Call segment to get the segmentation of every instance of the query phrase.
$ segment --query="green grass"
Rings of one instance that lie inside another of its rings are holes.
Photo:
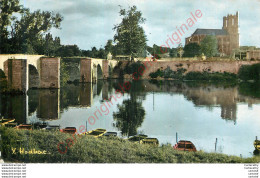
[[[43,163],[111,163],[255,163],[260,161],[259,157],[248,158],[246,159],[234,156],[228,156],[223,154],[209,153],[205,153],[201,151],[195,153],[189,152],[185,152],[173,150],[172,146],[168,145],[157,147],[133,143],[123,139],[110,137],[99,138],[87,137],[88,136],[76,137],[77,141],[69,148],[66,154],[60,154],[57,149],[57,144],[64,141],[69,138],[72,138],[72,135],[58,132],[38,131],[17,130],[10,128],[2,128],[0,130],[2,136],[1,143],[1,149],[4,160],[8,162]],[[46,151],[50,154],[43,155],[31,154],[32,155],[18,154],[12,154],[11,148],[15,148],[19,149],[20,147],[25,148],[25,150],[35,149],[37,150]]]

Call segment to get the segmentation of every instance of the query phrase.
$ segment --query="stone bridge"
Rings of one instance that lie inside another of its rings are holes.
[[[18,90],[26,92],[30,88],[60,88],[60,78],[64,70],[61,71],[63,60],[59,58],[55,58],[45,57],[42,55],[35,55],[13,54],[0,54],[0,72],[6,76],[9,89]],[[95,82],[99,79],[106,79],[109,77],[110,73],[114,67],[117,63],[117,61],[101,59],[87,58],[78,58],[78,63],[76,69],[75,68],[71,71],[68,71],[68,75],[74,75],[74,78],[80,82]],[[65,62],[70,62],[75,63],[73,58],[67,58]],[[75,73],[78,74],[75,78]],[[65,69],[66,72],[66,66]]]

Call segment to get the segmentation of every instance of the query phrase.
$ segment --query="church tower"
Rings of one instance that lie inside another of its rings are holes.
[[[239,14],[240,13],[236,12],[236,15],[228,15],[223,17],[223,25],[222,29],[225,29],[227,32],[229,36],[230,45],[228,50],[230,53],[231,54],[233,49],[235,49],[239,48]]]

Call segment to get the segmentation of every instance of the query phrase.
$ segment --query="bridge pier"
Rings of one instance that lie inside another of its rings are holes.
[[[103,78],[103,79],[107,79],[109,76],[109,61],[107,60],[103,60],[102,63]]]
[[[60,88],[60,58],[40,58],[39,61],[40,65],[39,70],[40,80],[40,84],[39,88],[56,88],[56,89]]]
[[[92,81],[92,59],[90,59],[84,58],[86,59],[81,59],[80,64],[80,82],[85,83],[91,83]]]
[[[4,72],[6,76],[7,80],[7,86],[8,90],[14,90],[19,91],[26,92],[28,88],[27,83],[28,85],[27,71],[28,71],[26,59],[9,59],[4,62]]]

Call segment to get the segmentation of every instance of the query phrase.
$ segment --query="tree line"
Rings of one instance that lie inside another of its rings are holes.
[[[100,47],[100,48],[93,47],[89,50],[82,50],[76,45],[62,45],[60,37],[53,37],[50,31],[52,28],[61,29],[61,24],[63,17],[58,13],[38,10],[33,12],[21,5],[20,4],[19,0],[0,0],[0,54],[13,54],[17,53],[28,54],[39,54],[49,56],[69,57],[76,56],[83,56],[106,59],[109,52],[114,56],[119,55],[126,55],[131,56],[132,60],[135,57],[146,57],[147,51],[154,56],[156,53],[157,58],[165,57],[162,53],[159,46],[155,45],[151,47],[147,46],[147,38],[144,30],[142,26],[145,23],[146,19],[142,17],[142,12],[137,10],[136,6],[129,7],[128,9],[124,9],[120,6],[119,16],[122,18],[120,23],[115,25],[113,29],[115,32],[113,39],[108,39],[104,48]],[[215,55],[215,49],[209,48],[210,44],[215,47],[217,43],[210,39],[206,42],[207,36],[200,45],[192,43],[185,46],[183,57],[192,57],[200,55],[202,52],[208,56]],[[183,55],[177,51],[183,47],[179,47],[177,48],[166,48],[168,57],[180,57]]]

